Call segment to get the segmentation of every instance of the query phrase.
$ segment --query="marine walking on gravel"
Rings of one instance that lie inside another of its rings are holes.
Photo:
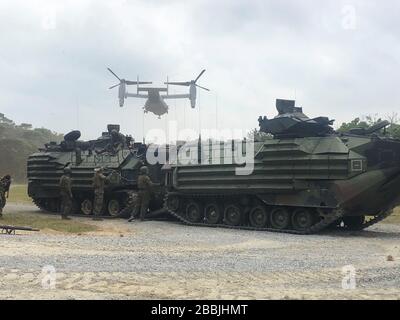
[[[64,170],[64,174],[61,176],[59,185],[60,185],[61,210],[61,218],[65,220],[69,220],[70,219],[67,215],[71,214],[72,208],[73,198],[72,189],[71,170],[69,167],[65,167]]]

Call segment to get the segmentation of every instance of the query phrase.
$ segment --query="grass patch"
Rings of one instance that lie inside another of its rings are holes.
[[[9,225],[30,227],[42,230],[47,229],[65,233],[82,233],[96,231],[100,229],[93,225],[80,222],[73,219],[71,220],[61,220],[61,216],[53,216],[44,214],[24,213],[14,213],[14,212],[7,214],[7,210],[0,220],[0,225]],[[11,184],[10,195],[6,202],[10,203],[27,204],[33,204],[27,193],[27,185],[21,184]]]
[[[390,216],[382,221],[382,222],[387,223],[396,224],[400,224],[400,207],[398,207],[394,209],[394,213]]]
[[[52,217],[47,215],[25,214],[18,214],[12,213],[10,214],[3,214],[3,218],[0,219],[0,225],[25,226],[35,228],[42,230],[44,229],[48,229],[60,232],[69,233],[82,233],[94,231],[99,230],[96,226],[84,223],[79,222],[75,220],[61,220],[60,216]]]
[[[10,190],[9,199],[8,197],[7,202],[19,203],[30,204],[32,203],[32,199],[28,197],[27,190],[27,185],[16,185],[12,184]]]

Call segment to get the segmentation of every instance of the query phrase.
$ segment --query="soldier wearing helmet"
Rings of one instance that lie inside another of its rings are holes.
[[[71,213],[72,209],[73,196],[72,191],[71,169],[70,167],[69,167],[65,167],[64,170],[64,174],[61,176],[59,184],[60,188],[61,206],[61,218],[67,220],[69,220],[68,215]]]
[[[121,149],[123,149],[126,144],[126,136],[125,136],[117,131],[118,130],[114,129],[112,130],[111,131],[111,136],[112,146],[115,152],[116,152]]]
[[[7,199],[9,195],[9,191],[11,183],[11,176],[7,174],[7,175],[0,179],[0,218],[2,215],[2,211],[6,204],[6,199]]]
[[[153,184],[148,174],[148,169],[145,165],[140,168],[140,174],[138,178],[138,189],[139,189],[135,205],[135,210],[133,210],[131,218],[127,221],[131,221],[140,214],[140,220],[143,221],[148,210],[150,200],[151,196],[151,191]]]

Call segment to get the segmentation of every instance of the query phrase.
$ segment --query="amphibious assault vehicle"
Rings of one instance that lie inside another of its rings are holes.
[[[255,141],[253,147],[246,140],[239,143],[217,143],[210,141],[199,141],[197,152],[186,152],[199,156],[193,161],[179,159],[165,168],[167,193],[165,199],[165,206],[169,213],[187,224],[199,226],[216,226],[306,234],[314,233],[331,226],[353,229],[365,228],[387,217],[395,206],[400,204],[400,141],[386,136],[382,131],[389,124],[386,120],[366,129],[357,129],[341,134],[334,131],[331,125],[333,121],[323,117],[310,119],[291,100],[277,100],[278,115],[273,119],[259,118],[260,131],[266,135],[264,141]],[[244,166],[235,164],[234,156],[246,154],[253,167],[252,171],[238,173],[237,169]]]
[[[60,211],[59,180],[63,173],[63,169],[68,166],[72,169],[72,190],[74,198],[73,214],[92,215],[93,200],[94,196],[92,183],[95,167],[103,167],[108,178],[105,190],[105,205],[103,209],[103,215],[117,216],[127,204],[128,197],[137,190],[137,179],[139,168],[146,163],[145,155],[147,147],[141,143],[135,143],[131,138],[120,133],[118,125],[108,125],[107,130],[98,139],[89,141],[80,141],[80,131],[73,131],[65,135],[63,141],[58,144],[54,142],[45,145],[45,147],[29,157],[27,165],[28,179],[28,193],[38,207],[46,211],[56,212]],[[156,184],[156,191],[151,203],[151,208],[156,209],[162,206],[163,179],[162,178],[161,165],[151,165],[149,175]]]

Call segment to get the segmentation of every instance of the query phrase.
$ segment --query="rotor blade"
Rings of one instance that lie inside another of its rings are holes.
[[[196,86],[207,91],[210,91],[210,89],[203,87],[199,85],[195,84]]]
[[[139,81],[131,81],[127,80],[124,82],[128,85],[132,85],[143,84],[152,84],[152,82],[147,82],[141,81],[137,82]]]
[[[206,70],[204,68],[194,81],[195,84],[197,81],[203,74]]]
[[[107,68],[120,82],[121,80],[110,68]]]
[[[188,86],[192,83],[190,82],[164,82],[164,84],[173,85]]]
[[[109,89],[111,89],[120,85],[120,84],[120,83],[113,86],[109,87]]]

